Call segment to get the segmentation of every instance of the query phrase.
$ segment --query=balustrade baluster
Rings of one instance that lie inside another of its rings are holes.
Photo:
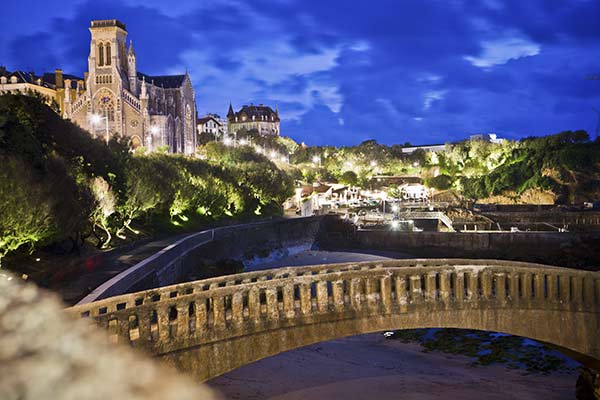
[[[559,281],[558,279],[559,287],[559,301],[564,304],[569,303],[570,301],[570,276],[563,274],[564,275],[559,275]]]
[[[505,273],[501,272],[496,272],[498,273],[494,273],[493,280],[494,278],[495,286],[495,292],[494,294],[495,298],[501,302],[505,302],[507,294],[506,293],[506,277]]]
[[[216,329],[222,329],[225,327],[226,323],[225,309],[224,298],[223,296],[212,297],[213,311],[213,327]]]
[[[595,303],[594,284],[593,276],[587,275],[583,278],[583,299],[586,306],[590,306],[594,304]]]
[[[279,318],[278,301],[277,292],[277,288],[273,287],[266,288],[266,297],[267,315],[270,320],[275,320]]]
[[[380,278],[380,300],[383,307],[387,314],[390,312],[392,300],[391,285],[391,279],[390,275],[386,275]]]
[[[363,278],[365,285],[365,295],[368,307],[375,307],[377,304],[377,299],[376,280],[373,278],[366,277],[364,278]]]
[[[187,337],[190,333],[189,322],[189,304],[187,301],[177,304],[177,336],[179,337],[183,336]]]
[[[232,324],[237,325],[241,324],[243,321],[243,292],[239,290],[232,295],[231,313],[232,317]]]
[[[361,309],[361,280],[358,278],[352,278],[350,281],[349,295],[352,308],[357,309]]]
[[[511,301],[514,302],[518,301],[521,295],[519,285],[520,287],[520,276],[518,272],[512,271],[510,274],[508,284],[509,282],[509,293]]]
[[[303,283],[299,285],[300,289],[300,301],[301,311],[303,315],[307,315],[311,313],[312,309],[311,292],[311,283]]]
[[[442,270],[439,274],[439,284],[440,282],[439,294],[440,300],[445,303],[449,303],[448,302],[451,296],[450,271]]]
[[[534,281],[534,296],[536,300],[537,301],[541,303],[545,302],[545,274],[541,273],[535,273],[533,277]]]
[[[428,272],[425,276],[425,290],[424,297],[425,301],[430,302],[435,302],[437,299],[437,285],[436,280],[437,272]]]
[[[466,271],[464,275],[465,275],[466,294],[465,299],[469,301],[478,300],[479,296],[478,291],[478,277],[477,272],[470,271]]]
[[[481,296],[483,300],[487,300],[491,299],[492,295],[492,274],[487,270],[482,270],[484,271],[480,271],[479,275],[481,284]]]
[[[423,298],[422,288],[421,283],[421,275],[412,275],[409,277],[410,289],[410,303],[417,303],[422,302]]]
[[[454,291],[455,299],[457,302],[461,302],[465,300],[465,279],[464,272],[462,271],[456,271],[453,275],[452,279],[454,279]]]
[[[288,282],[283,288],[283,308],[285,317],[289,319],[295,316],[294,293],[294,285]]]
[[[249,318],[253,321],[257,321],[260,317],[260,308],[259,289],[255,287],[251,287],[248,293],[248,304]]]
[[[521,292],[522,298],[528,301],[531,301],[532,297],[532,287],[533,283],[532,274],[529,272],[523,272],[521,275]]]
[[[163,342],[168,340],[170,336],[169,312],[170,306],[162,304],[157,304],[156,309],[157,313],[158,337],[159,342]]]
[[[332,282],[333,301],[334,307],[336,311],[340,311],[344,309],[344,281],[340,280],[339,280]]]
[[[402,275],[398,275],[394,278],[396,279],[395,285],[396,295],[396,300],[400,307],[401,312],[406,311],[406,306],[408,302],[407,291],[406,287],[407,285],[407,281],[406,276]]]

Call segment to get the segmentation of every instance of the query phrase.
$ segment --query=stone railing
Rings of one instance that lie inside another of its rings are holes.
[[[120,296],[67,309],[69,313],[82,317],[90,317],[109,332],[110,341],[128,344],[161,357],[204,380],[265,357],[312,343],[357,334],[393,329],[432,327],[457,327],[510,333],[551,344],[597,370],[600,365],[600,274],[525,263],[488,260],[393,260],[395,261],[338,264],[268,270],[221,277]]]
[[[141,111],[141,104],[140,102],[132,93],[125,89],[122,89],[123,97],[124,100],[137,111]]]
[[[87,105],[87,101],[88,99],[86,95],[81,95],[73,104],[71,110],[71,114],[76,114],[83,107]]]

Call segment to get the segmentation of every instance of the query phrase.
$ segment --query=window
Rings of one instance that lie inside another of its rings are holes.
[[[111,45],[110,43],[106,43],[105,45],[106,55],[106,66],[111,65]]]
[[[15,76],[13,76],[10,78],[11,82],[12,83],[17,83],[17,77]]]
[[[104,66],[104,57],[103,44],[99,42],[98,47],[97,53],[98,59],[98,66]]]

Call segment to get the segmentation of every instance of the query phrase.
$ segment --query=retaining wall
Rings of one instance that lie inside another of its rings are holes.
[[[82,304],[130,292],[171,285],[180,282],[188,274],[198,267],[204,260],[237,259],[250,258],[254,255],[260,255],[265,252],[300,244],[311,246],[315,242],[320,226],[321,217],[285,219],[216,228],[192,234],[174,243],[114,277],[97,288],[77,304]]]

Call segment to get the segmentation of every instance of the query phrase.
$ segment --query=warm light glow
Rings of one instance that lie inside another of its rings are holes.
[[[255,150],[258,154],[262,154],[263,152],[262,148],[260,146],[256,146],[255,149]]]
[[[274,151],[273,150],[270,154],[270,157],[274,159],[277,158],[277,153]]]
[[[375,161],[371,161],[370,164],[371,167],[373,167],[377,166],[377,162]]]
[[[392,204],[392,210],[394,213],[399,211],[399,207],[398,206],[394,204],[393,206]]]
[[[392,230],[393,229],[398,229],[400,224],[399,225],[399,221],[395,220],[394,219],[391,223]]]
[[[92,114],[90,118],[90,121],[92,125],[99,125],[103,118],[100,115],[96,114]]]
[[[239,142],[240,145],[243,146],[247,145],[248,143],[249,142],[245,139],[240,139]]]
[[[320,163],[321,159],[319,156],[313,156],[312,161],[312,162],[316,164],[316,163]]]
[[[281,162],[286,163],[287,161],[287,157],[283,156],[281,156]]]
[[[154,125],[150,127],[150,133],[154,135],[158,133],[159,133],[160,129],[158,126]]]
[[[233,140],[231,138],[227,137],[226,136],[223,140],[223,144],[226,146],[231,146],[233,144]]]

